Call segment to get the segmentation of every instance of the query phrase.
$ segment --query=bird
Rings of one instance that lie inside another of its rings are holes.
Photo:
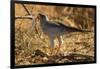
[[[61,37],[62,35],[67,34],[74,32],[86,32],[83,30],[72,27],[67,26],[60,22],[54,21],[49,21],[48,17],[45,15],[40,13],[38,14],[37,15],[36,20],[39,20],[40,26],[43,33],[44,34],[48,36],[50,41],[51,53],[51,57],[54,49],[54,42],[55,38],[57,38],[59,43],[58,46],[58,50],[57,48],[56,55],[59,51],[62,43]]]

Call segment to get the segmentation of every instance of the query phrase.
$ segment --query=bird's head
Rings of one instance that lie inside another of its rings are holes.
[[[42,21],[46,21],[47,19],[47,17],[43,14],[40,13],[38,14],[36,19],[41,22]]]
[[[38,17],[42,18],[45,18],[46,16],[40,13],[39,12]]]

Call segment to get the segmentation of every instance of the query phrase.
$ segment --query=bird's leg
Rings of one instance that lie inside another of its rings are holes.
[[[61,45],[62,44],[61,37],[59,36],[57,36],[59,44],[57,49],[56,54],[59,54]]]
[[[51,51],[50,56],[54,55],[53,54],[53,47],[51,47]]]
[[[50,56],[52,56],[54,48],[54,38],[52,37],[50,37],[50,41],[51,51]]]

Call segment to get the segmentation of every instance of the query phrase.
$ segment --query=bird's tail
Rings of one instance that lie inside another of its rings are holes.
[[[71,27],[67,27],[66,30],[70,32],[92,32],[94,31],[83,29],[79,29]]]
[[[87,30],[75,29],[77,33],[78,32],[94,32],[91,30]]]
[[[67,26],[61,23],[57,23],[67,31],[70,32],[92,32],[94,31],[83,29],[79,29],[72,27]]]

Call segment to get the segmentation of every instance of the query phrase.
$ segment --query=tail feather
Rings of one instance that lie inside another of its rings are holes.
[[[94,31],[88,30],[84,30],[73,28],[73,30],[71,31],[76,32],[92,32]]]
[[[79,29],[71,27],[70,27],[66,27],[66,31],[73,32],[94,32],[90,30],[88,30]]]
[[[88,30],[83,30],[72,27],[67,26],[61,23],[58,23],[59,25],[65,29],[67,30],[65,31],[74,32],[92,32],[94,31]]]

